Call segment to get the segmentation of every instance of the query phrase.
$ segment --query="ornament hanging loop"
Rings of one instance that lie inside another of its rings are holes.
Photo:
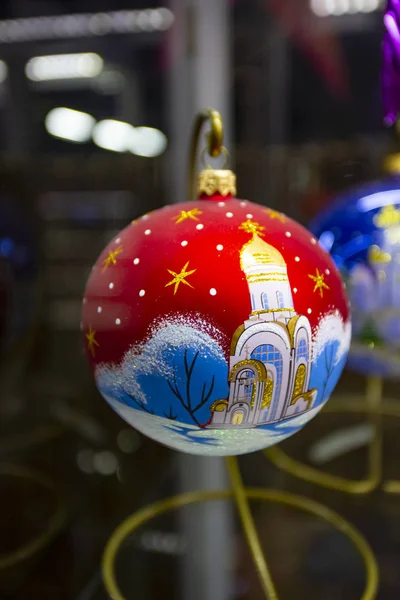
[[[202,130],[205,123],[209,122],[211,128],[206,135],[207,145],[205,150],[211,157],[216,158],[221,154],[223,146],[224,129],[222,117],[218,111],[211,109],[207,109],[198,114],[196,119],[193,130],[190,153],[189,184],[188,197],[195,200],[195,188],[197,157],[197,152]]]
[[[199,197],[213,197],[217,195],[227,198],[236,195],[236,176],[227,167],[229,160],[229,153],[223,144],[224,132],[223,120],[221,115],[217,110],[207,109],[200,113],[197,117],[194,125],[191,144],[189,172],[189,183],[188,198],[193,200]],[[206,144],[201,154],[201,160],[205,168],[199,175],[197,187],[196,185],[196,176],[198,157],[198,148],[201,134],[203,127],[208,121],[210,128],[206,135]],[[214,169],[206,162],[206,154],[212,158],[217,158],[222,154],[225,160],[222,168]]]

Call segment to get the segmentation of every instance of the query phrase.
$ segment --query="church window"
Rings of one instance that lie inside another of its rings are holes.
[[[251,370],[247,370],[241,372],[237,380],[239,385],[238,394],[238,399],[248,401],[246,402],[251,403],[252,399],[253,392],[254,378],[254,374]]]
[[[268,310],[269,308],[268,297],[267,293],[263,292],[261,296],[262,304],[264,310]]]
[[[304,358],[308,361],[308,345],[306,339],[302,338],[299,343],[298,345],[297,352],[297,359]]]
[[[255,303],[255,299],[254,294],[251,294],[251,298],[252,308],[254,311],[256,307]]]
[[[284,298],[282,292],[278,291],[277,290],[276,295],[278,304],[278,308],[284,308]]]
[[[251,359],[257,360],[267,365],[269,364],[274,366],[276,370],[276,379],[273,383],[275,392],[271,418],[274,419],[276,412],[281,390],[283,371],[283,360],[281,352],[274,346],[269,344],[261,345],[256,348],[251,355]]]

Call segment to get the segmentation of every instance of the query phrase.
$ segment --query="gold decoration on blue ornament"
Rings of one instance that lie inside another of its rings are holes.
[[[391,227],[396,225],[400,225],[400,209],[392,205],[385,206],[375,215],[374,220],[375,225],[380,228],[386,228]]]

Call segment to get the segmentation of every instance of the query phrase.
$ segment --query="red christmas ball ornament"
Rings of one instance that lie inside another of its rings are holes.
[[[340,276],[329,254],[319,246],[312,234],[283,214],[235,197],[235,177],[231,172],[207,169],[199,177],[199,200],[165,207],[145,215],[132,223],[112,240],[100,256],[89,279],[84,297],[82,323],[88,355],[98,388],[111,407],[131,425],[146,435],[172,448],[195,454],[214,456],[241,454],[258,450],[279,442],[300,429],[320,411],[335,386],[343,368],[349,347],[351,330],[347,300]]]

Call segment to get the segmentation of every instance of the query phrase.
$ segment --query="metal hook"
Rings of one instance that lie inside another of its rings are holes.
[[[223,152],[227,157],[227,152],[223,145],[224,130],[222,116],[218,111],[211,109],[206,109],[198,115],[194,125],[191,144],[190,154],[189,177],[189,189],[188,197],[195,200],[195,184],[197,157],[197,153],[201,132],[204,125],[208,120],[210,126],[210,130],[206,135],[207,145],[205,150],[211,157],[216,158]]]

